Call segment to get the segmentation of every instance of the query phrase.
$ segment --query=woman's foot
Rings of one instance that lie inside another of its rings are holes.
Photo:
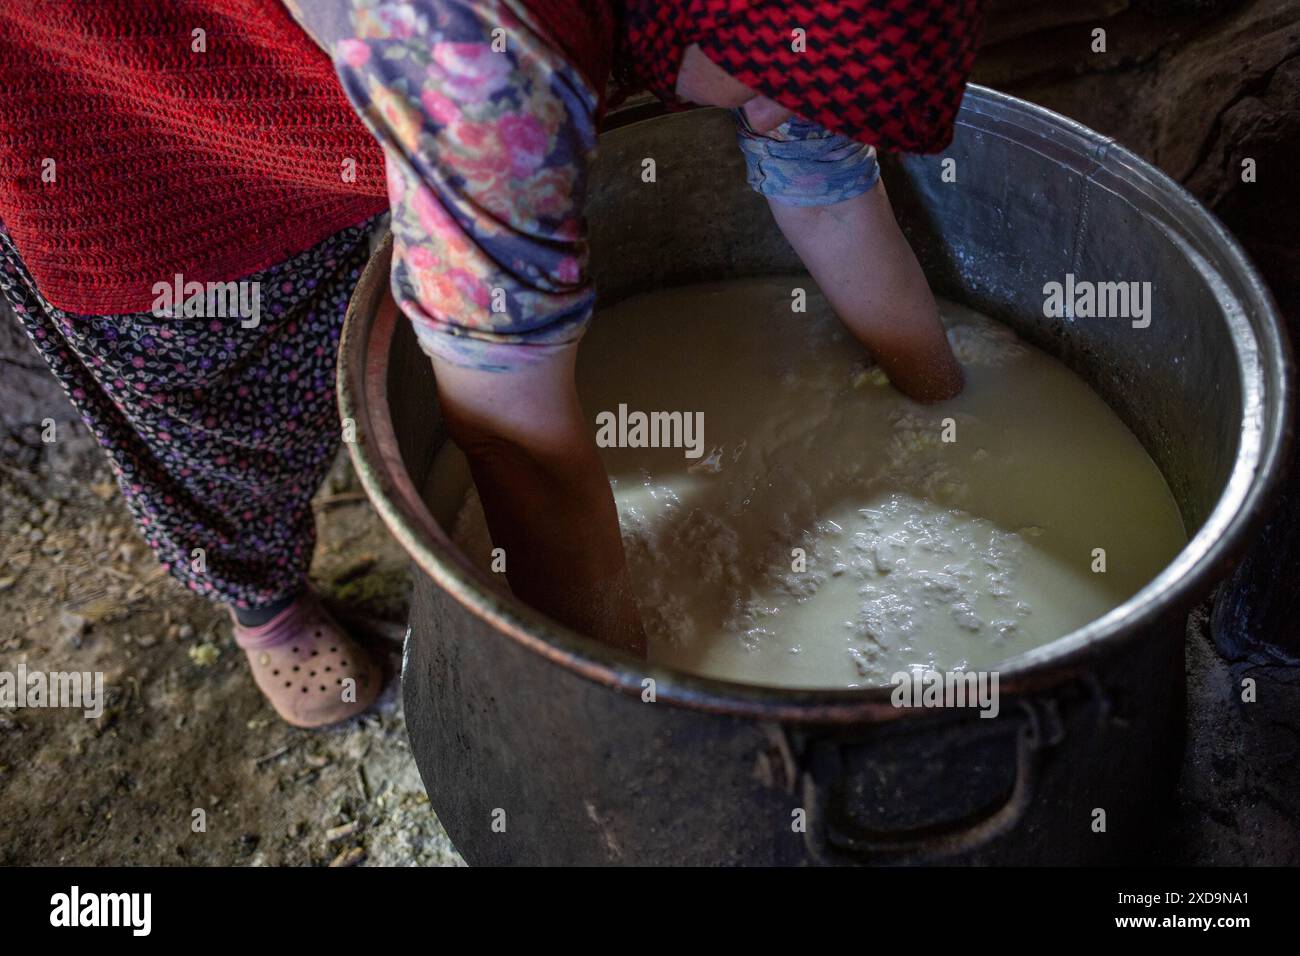
[[[380,671],[367,652],[339,626],[309,590],[260,626],[247,626],[234,622],[235,641],[246,653],[257,685],[283,720],[297,727],[316,728],[345,720],[366,710],[375,700],[381,688]]]

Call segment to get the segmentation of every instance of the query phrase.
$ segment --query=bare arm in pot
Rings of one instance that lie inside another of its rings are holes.
[[[775,219],[844,324],[867,349],[895,387],[918,402],[938,402],[955,396],[963,388],[963,376],[940,321],[937,306],[916,257],[896,223],[882,181],[868,191],[832,205],[786,205],[775,199],[768,200]]]
[[[874,357],[895,387],[916,401],[935,402],[955,396],[963,386],[962,372],[952,352],[924,274],[896,222],[880,174],[875,149],[757,98],[733,113],[750,186],[768,199],[774,218],[846,326]]]
[[[645,655],[645,639],[632,597],[615,506],[609,483],[573,385],[577,344],[506,371],[481,371],[434,359],[440,401],[451,437],[466,454],[494,544],[505,551],[507,577],[515,594],[534,607],[579,631],[636,654]]]

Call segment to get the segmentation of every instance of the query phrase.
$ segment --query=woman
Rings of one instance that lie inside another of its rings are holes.
[[[871,146],[933,152],[946,146],[973,55],[979,0],[852,0],[806,3],[727,0],[317,0],[287,5],[302,28],[330,56],[344,92],[381,149],[394,238],[393,293],[434,365],[447,428],[467,455],[495,543],[506,549],[514,593],[572,627],[638,653],[645,645],[627,581],[613,498],[572,384],[577,345],[592,310],[581,209],[611,68],[625,87],[647,87],[672,106],[694,103],[734,108],[750,179],[840,316],[902,391],[921,401],[941,401],[961,389],[961,377],[921,271],[892,217]],[[1,288],[108,452],[143,534],[175,577],[230,607],[259,686],[286,720],[311,727],[361,711],[378,691],[377,672],[304,587],[312,536],[309,502],[338,436],[327,388],[342,308],[364,254],[365,222],[379,210],[378,155],[349,116],[319,57],[272,0],[118,0],[85,7],[22,0],[0,12],[0,66],[19,81],[1,107]],[[147,312],[144,294],[176,274],[200,283],[239,280],[263,290],[259,318]],[[41,183],[37,170],[62,151],[64,178]]]

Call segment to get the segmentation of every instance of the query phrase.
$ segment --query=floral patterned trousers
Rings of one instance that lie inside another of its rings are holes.
[[[303,588],[315,541],[311,499],[330,464],[340,436],[334,392],[337,344],[347,303],[369,253],[369,226],[349,228],[305,252],[242,281],[259,284],[260,314],[255,328],[239,318],[175,317],[147,313],[103,316],[71,314],[53,307],[37,290],[8,234],[0,229],[0,290],[105,452],[141,534],[171,574],[195,592],[241,608],[264,606]]]

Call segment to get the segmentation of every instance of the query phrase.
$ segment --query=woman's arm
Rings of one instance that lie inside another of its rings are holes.
[[[451,436],[467,456],[494,545],[505,550],[507,577],[515,594],[534,607],[581,632],[637,654],[645,654],[645,642],[626,571],[618,518],[609,483],[574,388],[576,345],[506,372],[481,372],[434,359],[440,403]]]
[[[787,205],[774,198],[768,201],[775,219],[840,318],[881,367],[893,385],[913,399],[927,403],[945,400],[960,393],[964,378],[939,319],[938,310],[921,268],[894,218],[882,181],[869,190],[831,205]]]
[[[923,273],[895,220],[879,172],[874,149],[797,116],[768,130],[765,123],[755,126],[747,108],[735,112],[739,145],[746,160],[750,186],[767,198],[776,221],[844,323],[865,346],[899,390],[918,401],[933,402],[950,398],[962,390],[963,376],[950,347]]]

